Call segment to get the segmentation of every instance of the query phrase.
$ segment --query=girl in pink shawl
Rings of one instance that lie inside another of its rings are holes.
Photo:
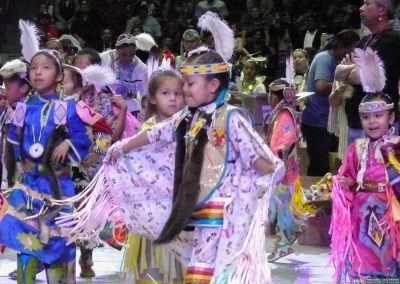
[[[351,281],[357,280],[394,278],[399,279],[399,226],[395,214],[398,202],[388,181],[384,160],[381,152],[382,148],[391,143],[399,143],[400,137],[393,135],[392,125],[395,119],[393,110],[394,105],[389,96],[381,92],[385,81],[384,74],[371,71],[364,63],[370,60],[376,60],[377,64],[368,65],[381,67],[379,58],[371,49],[364,50],[356,50],[356,62],[359,66],[360,77],[364,90],[368,93],[363,99],[359,107],[359,113],[365,137],[357,140],[349,146],[338,174],[334,179],[334,184],[332,192],[333,210],[331,227],[332,241],[332,259],[336,269],[335,278],[339,282],[349,277]],[[375,80],[368,80],[367,71],[373,75]],[[384,76],[381,81],[379,76]]]

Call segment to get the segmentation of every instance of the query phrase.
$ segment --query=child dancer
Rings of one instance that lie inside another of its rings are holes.
[[[130,231],[167,245],[188,269],[185,283],[207,282],[223,277],[232,277],[236,283],[269,283],[268,268],[264,262],[257,263],[254,254],[247,254],[246,260],[255,272],[248,274],[235,273],[239,265],[232,265],[233,271],[227,267],[241,259],[237,256],[243,247],[247,250],[249,245],[256,247],[252,252],[262,257],[264,233],[262,223],[250,222],[256,213],[257,221],[263,222],[266,200],[262,201],[257,211],[257,200],[266,191],[273,192],[283,175],[283,164],[269,149],[252,128],[245,113],[224,103],[224,99],[229,82],[229,66],[216,51],[199,51],[187,59],[181,69],[184,79],[184,93],[188,107],[171,118],[154,126],[132,138],[124,140],[111,147],[107,163],[90,187],[77,198],[62,202],[70,202],[87,197],[82,208],[75,217],[83,217],[71,232],[72,241],[78,236],[97,232],[107,219],[123,220]],[[109,206],[98,209],[105,201]],[[86,205],[94,200],[92,206]],[[266,187],[262,189],[255,184]],[[189,229],[195,232],[184,232]]]
[[[68,164],[73,163],[79,163],[86,154],[91,143],[84,126],[75,111],[75,104],[73,100],[63,101],[60,94],[56,92],[57,85],[62,81],[63,73],[61,61],[53,51],[47,50],[41,50],[32,57],[29,75],[33,86],[37,92],[34,96],[28,97],[24,103],[17,104],[13,121],[8,130],[8,141],[13,144],[16,160],[21,162],[22,177],[6,194],[10,206],[9,210],[0,223],[0,243],[19,252],[18,257],[18,281],[22,283],[35,283],[36,267],[39,260],[45,264],[48,283],[55,283],[65,280],[69,283],[75,283],[74,275],[65,275],[64,265],[72,266],[75,261],[75,245],[66,245],[67,240],[61,236],[59,228],[54,224],[54,218],[61,213],[72,213],[72,207],[51,207],[46,201],[52,198],[64,198],[73,196],[74,192]]]
[[[295,91],[285,79],[278,79],[269,84],[269,105],[274,108],[268,118],[266,124],[268,128],[267,132],[267,143],[273,152],[277,155],[285,162],[286,168],[286,172],[285,177],[279,186],[270,207],[270,216],[269,218],[272,222],[277,217],[277,223],[275,228],[276,236],[275,249],[268,257],[268,262],[273,262],[285,256],[294,252],[292,245],[295,241],[302,231],[300,216],[295,216],[291,210],[292,208],[291,201],[295,186],[300,187],[299,175],[299,168],[297,162],[297,149],[299,137],[297,122],[297,116],[295,112]]]
[[[257,96],[261,94],[265,94],[266,93],[266,89],[264,84],[265,76],[258,76],[258,65],[256,61],[250,59],[248,60],[247,60],[243,67],[243,77],[240,81],[241,88],[241,92],[246,95]]]
[[[63,70],[61,62],[57,55],[52,50],[43,50],[38,52],[32,57],[29,73],[30,80],[37,93],[26,99],[24,103],[17,104],[13,121],[8,130],[8,141],[13,144],[16,159],[20,162],[23,175],[6,193],[10,208],[0,223],[0,243],[19,252],[18,257],[18,283],[35,283],[37,261],[45,263],[47,279],[48,283],[58,283],[63,280],[69,283],[75,283],[75,278],[70,275],[64,275],[64,265],[73,266],[75,259],[75,245],[66,245],[67,239],[61,236],[59,227],[55,225],[54,218],[62,213],[72,213],[72,207],[51,207],[47,201],[52,198],[67,198],[75,195],[69,169],[69,163],[79,163],[86,154],[91,143],[84,126],[76,113],[74,100],[63,101],[56,90],[63,77]]]
[[[348,275],[351,281],[357,280],[362,281],[369,278],[373,281],[383,281],[387,278],[399,279],[399,227],[395,209],[398,202],[394,196],[393,189],[389,183],[381,151],[382,147],[390,143],[400,143],[400,137],[394,136],[391,127],[395,118],[393,110],[395,106],[389,96],[382,92],[386,80],[381,61],[376,53],[369,48],[365,50],[355,49],[355,60],[358,67],[363,88],[367,94],[359,105],[359,112],[365,137],[357,140],[349,146],[338,175],[334,179],[334,185],[332,191],[333,211],[331,227],[332,241],[332,258],[336,268],[336,278],[338,282],[345,281]],[[385,280],[390,282],[399,280]]]
[[[143,237],[133,234],[129,234],[127,243],[128,247],[125,253],[124,262],[123,266],[128,275],[132,273],[137,282],[145,281],[150,279],[155,283],[177,283],[183,280],[183,274],[181,265],[175,261],[175,257],[162,246],[154,246],[152,242]],[[182,88],[183,83],[180,75],[175,71],[170,70],[168,71],[157,71],[150,77],[147,98],[147,110],[152,116],[142,124],[141,131],[146,130],[154,125],[167,119],[184,107],[184,100]]]

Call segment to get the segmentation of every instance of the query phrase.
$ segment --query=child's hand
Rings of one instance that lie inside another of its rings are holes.
[[[348,177],[343,176],[339,175],[336,176],[337,182],[338,182],[340,186],[349,187],[351,187],[355,185],[355,181]]]
[[[64,162],[70,147],[69,143],[65,140],[59,144],[54,150],[52,154],[51,161],[53,165]]]
[[[106,155],[103,161],[105,164],[113,164],[119,157],[123,155],[122,148],[123,145],[125,145],[120,142],[122,141],[117,141],[119,142],[114,143],[108,150]]]

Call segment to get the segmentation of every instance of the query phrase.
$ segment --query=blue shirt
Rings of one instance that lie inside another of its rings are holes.
[[[316,55],[310,67],[304,90],[308,92],[315,92],[314,94],[306,98],[305,103],[305,107],[302,112],[302,123],[306,125],[324,128],[327,127],[329,112],[329,96],[325,94],[316,93],[316,81],[319,80],[323,80],[333,82],[335,69],[338,63],[330,51],[322,51]]]

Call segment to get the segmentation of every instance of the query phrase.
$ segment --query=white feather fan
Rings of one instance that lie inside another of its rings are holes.
[[[219,18],[217,14],[212,12],[208,11],[199,18],[198,25],[200,29],[209,31],[212,35],[214,40],[215,48],[216,52],[220,54],[224,59],[228,61],[232,57],[234,45],[234,38],[233,33],[229,26]]]
[[[25,59],[29,62],[30,62],[32,58],[39,50],[39,40],[36,26],[32,23],[27,21],[21,20],[19,20],[19,28],[21,32],[20,43],[21,41],[22,49],[22,54]]]
[[[113,84],[116,80],[116,76],[112,69],[111,68],[99,65],[91,65],[82,70],[83,80],[84,84],[88,84],[86,83],[92,84],[95,86],[96,90],[99,90],[105,86]]]
[[[374,93],[381,92],[385,86],[386,78],[383,61],[380,58],[376,51],[372,50],[369,46],[364,50],[357,47],[354,51],[355,55],[354,62],[358,65],[359,69],[360,78],[363,89],[366,92]]]
[[[140,35],[135,36],[136,41],[136,45],[137,49],[145,51],[150,51],[150,50],[153,46],[157,46],[157,45],[153,37],[149,34],[145,33],[138,34]]]

